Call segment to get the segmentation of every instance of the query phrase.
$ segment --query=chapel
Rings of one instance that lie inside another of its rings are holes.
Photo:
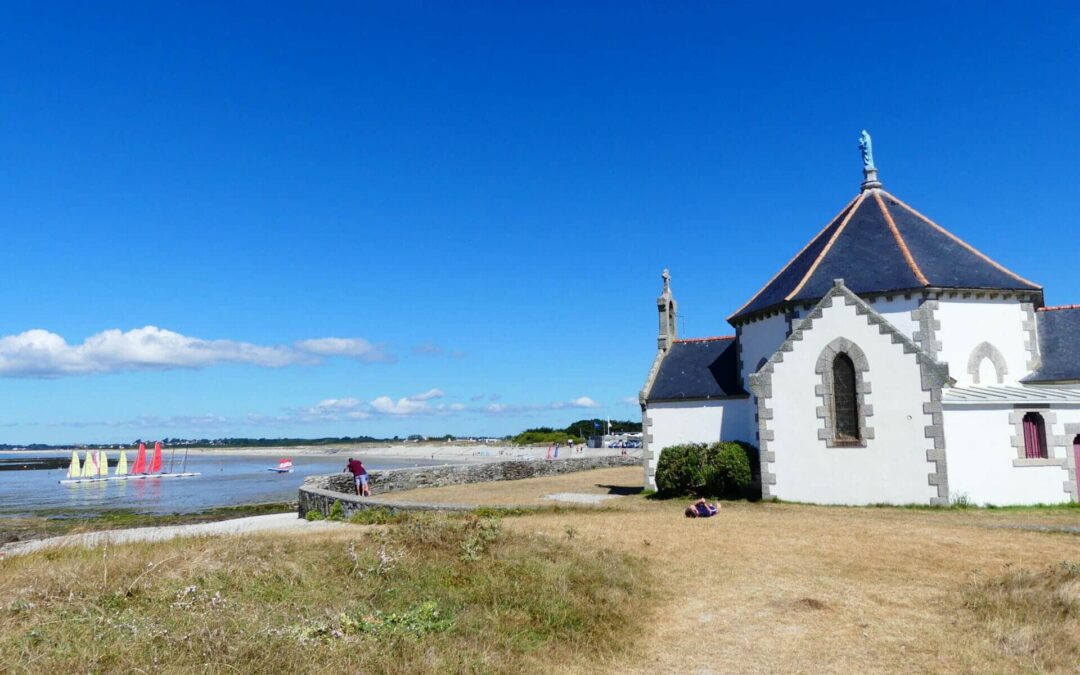
[[[823,504],[1027,504],[1078,501],[1077,472],[1080,461],[1080,305],[1046,307],[1042,287],[1002,266],[884,189],[873,159],[870,136],[862,132],[863,180],[859,193],[750,299],[727,318],[735,333],[724,337],[679,338],[676,306],[667,269],[657,304],[660,319],[657,352],[640,395],[645,441],[643,459],[646,483],[651,488],[662,449],[679,443],[739,440],[757,446],[762,497]]]

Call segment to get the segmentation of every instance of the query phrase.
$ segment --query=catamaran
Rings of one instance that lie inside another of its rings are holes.
[[[282,458],[276,467],[268,467],[269,471],[280,473],[291,473],[293,470],[293,463],[291,458]]]
[[[121,450],[114,475],[108,475],[108,461],[104,450],[98,450],[95,454],[88,449],[80,467],[77,451],[73,451],[67,479],[60,480],[60,484],[75,484],[108,481],[145,479],[154,478],[179,478],[199,476],[199,472],[187,472],[182,469],[180,472],[162,472],[162,445],[160,441],[155,442],[153,458],[147,467],[146,448],[145,443],[140,442],[137,457],[129,474],[126,452]],[[185,455],[184,469],[186,469],[186,453]]]

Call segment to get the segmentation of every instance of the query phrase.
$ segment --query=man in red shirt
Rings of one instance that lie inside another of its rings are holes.
[[[349,458],[348,462],[344,470],[352,473],[354,477],[354,485],[357,495],[366,496],[370,496],[370,490],[368,484],[368,475],[366,469],[359,459]]]

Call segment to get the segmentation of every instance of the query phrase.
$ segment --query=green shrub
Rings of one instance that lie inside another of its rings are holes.
[[[744,492],[752,480],[750,446],[735,442],[722,442],[709,447],[708,451],[710,456],[706,471],[706,490],[713,495],[734,498],[745,496]]]
[[[401,522],[407,518],[406,513],[396,514],[386,507],[378,507],[376,508],[361,509],[355,512],[349,517],[348,522],[354,524],[376,524],[380,525]]]
[[[327,520],[336,521],[340,521],[344,519],[344,514],[342,504],[340,500],[335,500],[331,507],[327,516]]]
[[[664,448],[661,452],[655,477],[659,494],[666,496],[693,495],[737,498],[749,496],[746,491],[753,481],[753,467],[756,450],[753,446],[739,442],[721,442],[709,445],[701,444],[684,444]]]
[[[320,510],[316,509],[312,509],[307,511],[304,518],[308,521],[315,521],[324,520],[325,518],[324,514]]]
[[[696,493],[704,489],[706,481],[705,476],[705,450],[707,446],[703,444],[685,444],[666,447],[661,451],[655,476],[658,492],[667,496]]]

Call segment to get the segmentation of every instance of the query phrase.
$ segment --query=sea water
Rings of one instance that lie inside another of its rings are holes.
[[[292,455],[295,470],[291,473],[280,474],[267,470],[277,465],[278,457],[242,455],[242,451],[214,454],[190,454],[183,466],[183,450],[177,450],[170,469],[171,449],[165,449],[163,472],[178,471],[199,472],[199,476],[183,478],[159,478],[60,485],[59,480],[67,478],[67,469],[10,470],[0,471],[0,518],[23,515],[53,515],[88,516],[111,510],[126,509],[141,513],[162,514],[197,512],[216,507],[296,500],[299,487],[307,476],[342,472],[349,452],[330,457]],[[446,462],[437,461],[376,459],[364,464],[370,471],[441,464]],[[2,458],[70,457],[71,452],[0,452]],[[116,462],[117,450],[108,453],[111,462]],[[134,452],[128,452],[129,468],[134,460]],[[290,456],[286,449],[281,456]],[[364,453],[355,453],[362,460]]]

